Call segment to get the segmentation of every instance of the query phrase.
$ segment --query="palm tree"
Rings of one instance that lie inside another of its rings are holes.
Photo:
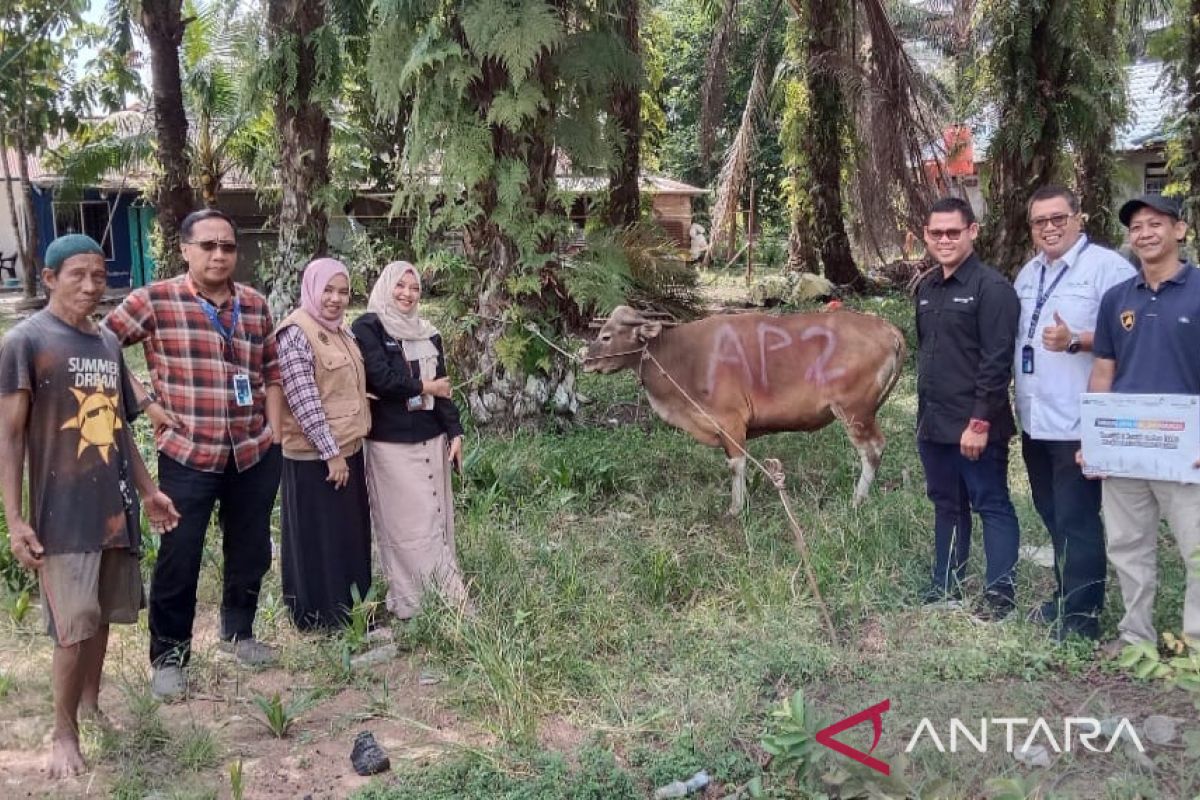
[[[1116,65],[1115,31],[1101,31],[1110,12],[1107,0],[1033,0],[1016,4],[1006,0],[985,0],[982,7],[992,34],[986,90],[997,106],[1000,123],[987,153],[990,172],[987,189],[988,211],[980,247],[998,267],[1012,275],[1027,258],[1030,246],[1025,203],[1035,188],[1067,177],[1066,145],[1073,145],[1080,158],[1082,193],[1094,218],[1092,230],[1104,237],[1102,226],[1111,225],[1112,129],[1122,121],[1121,82],[1123,74]]]
[[[179,245],[180,239],[179,224],[193,208],[193,193],[189,183],[190,163],[188,152],[188,123],[184,106],[179,51],[184,37],[185,23],[182,13],[182,0],[141,0],[139,18],[151,52],[152,105],[155,123],[156,155],[160,170],[156,185],[155,205],[159,229],[159,239],[156,260],[160,274],[167,276],[181,273],[184,267]]]
[[[273,311],[280,316],[294,306],[298,298],[301,271],[308,260],[327,254],[328,217],[323,198],[330,181],[329,153],[332,127],[324,104],[340,89],[340,46],[335,29],[327,25],[324,0],[268,0],[268,42],[275,87],[274,113],[279,134],[279,178],[281,202],[278,218],[279,235],[275,266],[271,279],[270,300]]]
[[[262,114],[241,75],[248,73],[246,32],[217,2],[206,4],[189,0],[182,6],[188,21],[179,51],[182,97],[190,129],[189,142],[185,152],[189,168],[187,182],[189,199],[195,186],[205,206],[215,208],[225,176],[236,167],[248,172],[255,169],[259,144],[257,123]],[[51,164],[69,184],[79,187],[91,185],[107,173],[130,171],[135,165],[152,158],[155,152],[154,115],[136,106],[113,113],[98,122],[82,126],[66,145],[53,154]]]
[[[770,94],[781,90],[786,97],[780,139],[792,180],[792,223],[789,238],[789,265],[804,267],[820,262],[828,279],[854,292],[865,288],[865,279],[855,263],[844,216],[847,191],[853,191],[861,240],[881,252],[883,245],[895,241],[922,216],[931,194],[917,165],[922,159],[922,148],[938,136],[933,114],[939,101],[909,58],[881,0],[788,0],[793,19],[788,26],[788,47],[781,69],[772,69],[769,49],[761,46],[748,102],[719,180],[714,215],[712,250],[717,250],[732,237],[732,213],[749,167],[753,133]]]
[[[462,260],[443,272],[459,334],[454,350],[456,363],[471,380],[464,393],[477,424],[506,426],[553,411],[570,414],[576,403],[573,371],[543,337],[557,336],[580,321],[584,284],[573,279],[580,271],[563,263],[556,246],[570,224],[554,177],[560,154],[568,157],[574,170],[593,175],[607,174],[617,149],[606,119],[614,84],[638,85],[636,61],[612,24],[609,5],[578,0],[453,0],[376,4],[369,73],[379,109],[389,118],[402,111],[410,115],[394,209],[416,217],[413,245],[419,256],[429,253],[441,240],[461,244]],[[612,270],[599,282],[619,280]]]
[[[606,223],[620,228],[636,223],[640,216],[639,179],[640,175],[642,126],[641,115],[641,97],[642,87],[641,68],[631,80],[617,82],[612,88],[610,101],[614,120],[619,129],[619,156],[610,171],[609,194],[603,217]],[[624,0],[620,4],[618,22],[622,43],[636,61],[640,50],[639,0]]]
[[[66,55],[74,45],[69,32],[79,23],[82,7],[79,2],[60,2],[56,0],[29,0],[0,6],[0,110],[0,155],[18,255],[24,267],[23,293],[26,301],[35,301],[41,264],[37,246],[38,238],[37,216],[33,213],[29,161],[31,154],[44,146],[46,137],[59,131],[74,121],[74,114],[66,104],[69,67]],[[15,152],[20,189],[26,202],[18,204],[13,189],[7,150],[11,146]]]

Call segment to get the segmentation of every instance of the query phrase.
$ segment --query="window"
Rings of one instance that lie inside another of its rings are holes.
[[[55,237],[71,233],[84,233],[100,243],[108,261],[114,260],[113,241],[110,223],[110,206],[105,200],[87,200],[78,202],[62,203],[53,203]]]
[[[1166,162],[1151,162],[1146,164],[1144,182],[1144,193],[1149,194],[1161,194],[1168,182],[1168,174]]]

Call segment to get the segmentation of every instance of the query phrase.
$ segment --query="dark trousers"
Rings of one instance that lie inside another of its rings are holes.
[[[1019,527],[1009,493],[1007,480],[1008,441],[990,442],[976,462],[966,459],[961,453],[959,445],[919,441],[918,448],[926,476],[927,494],[935,509],[935,554],[932,580],[934,585],[948,591],[957,589],[965,576],[965,566],[969,555],[971,528],[969,517],[972,508],[982,520],[986,566],[985,590],[1012,599],[1015,595],[1015,574],[1019,545]]]
[[[232,458],[223,473],[212,473],[195,470],[159,453],[159,487],[172,499],[182,518],[177,528],[162,536],[151,585],[149,606],[150,656],[152,664],[186,665],[190,656],[190,645],[205,538],[215,504],[219,503],[218,516],[222,532],[224,573],[221,612],[221,637],[226,640],[250,638],[262,579],[271,564],[270,520],[280,479],[282,459],[280,447],[272,447],[258,463],[243,472],[238,472]]]
[[[1092,636],[1098,634],[1098,618],[1104,603],[1107,565],[1103,524],[1101,518],[1102,485],[1100,481],[1087,479],[1074,459],[1081,444],[1077,441],[1036,440],[1022,434],[1022,451],[1027,468],[1035,507],[1049,532],[1054,550],[1059,610],[1064,626]]]

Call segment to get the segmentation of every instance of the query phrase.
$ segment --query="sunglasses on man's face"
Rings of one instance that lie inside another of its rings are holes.
[[[953,242],[957,242],[962,236],[966,229],[962,228],[936,229],[925,228],[926,237],[933,241],[939,241],[943,239]]]
[[[211,253],[218,250],[224,254],[231,255],[237,253],[238,245],[234,242],[228,242],[216,240],[200,240],[185,243],[197,247],[207,253]]]

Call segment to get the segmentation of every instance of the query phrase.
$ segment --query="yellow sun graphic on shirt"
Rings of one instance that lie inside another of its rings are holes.
[[[59,430],[76,429],[80,430],[80,440],[76,457],[80,457],[89,446],[95,448],[106,465],[109,461],[109,451],[115,448],[115,432],[123,427],[117,410],[115,398],[106,395],[99,384],[91,394],[74,388],[70,389],[79,404],[79,409],[75,416],[64,423]]]

